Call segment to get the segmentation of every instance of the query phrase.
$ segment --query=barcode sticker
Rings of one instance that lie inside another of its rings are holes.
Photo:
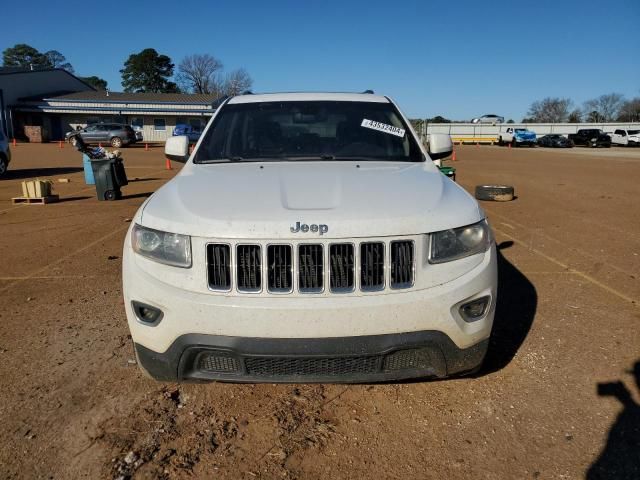
[[[363,119],[361,126],[397,136],[400,137],[404,137],[405,134],[405,130],[401,128],[367,119]]]

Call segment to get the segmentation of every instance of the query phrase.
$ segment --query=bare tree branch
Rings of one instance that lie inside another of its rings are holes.
[[[218,78],[219,74],[223,67],[223,63],[211,55],[207,54],[196,54],[185,56],[178,66],[179,72],[177,76],[178,82],[183,89],[195,93],[201,93],[205,94],[216,93],[219,89],[220,82]]]
[[[572,102],[569,98],[554,98],[548,97],[542,100],[533,102],[527,114],[530,120],[540,123],[558,123],[567,121]]]

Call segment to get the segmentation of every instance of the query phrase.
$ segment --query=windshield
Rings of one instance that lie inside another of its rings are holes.
[[[640,134],[640,130],[629,130],[627,131],[629,135],[636,135]]]
[[[332,101],[291,101],[287,102],[267,102],[226,105],[215,119],[197,151],[194,163],[206,163],[220,161],[246,161],[347,160],[424,161],[424,156],[396,108],[390,103]]]

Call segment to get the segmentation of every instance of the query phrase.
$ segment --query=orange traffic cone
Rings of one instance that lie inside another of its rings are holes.
[[[62,149],[64,148],[62,140],[60,140],[59,143],[59,148]]]
[[[145,143],[145,151],[148,151],[149,149],[148,143]]]
[[[15,149],[16,145],[17,147],[16,140],[14,137],[12,141],[12,145]]]
[[[452,161],[457,161],[456,155],[456,151],[454,150],[453,149],[452,157]]]
[[[165,166],[166,170],[172,170],[172,168],[170,160],[167,157],[166,159]]]
[[[509,149],[513,148],[512,147],[511,143],[509,143],[508,146]]]

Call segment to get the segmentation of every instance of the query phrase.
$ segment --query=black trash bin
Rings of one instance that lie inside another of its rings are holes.
[[[91,164],[94,175],[97,196],[98,200],[113,200],[120,199],[122,195],[120,188],[128,184],[127,178],[123,163],[121,158],[102,158],[98,159],[91,159]]]

